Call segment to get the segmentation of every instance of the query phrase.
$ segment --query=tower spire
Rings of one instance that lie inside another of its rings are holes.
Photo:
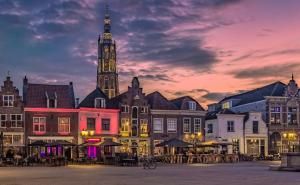
[[[109,11],[109,6],[107,5],[106,4],[105,11],[104,26],[104,33],[110,33],[111,25],[110,26],[111,23]]]
[[[294,76],[292,72],[292,80],[294,80]]]

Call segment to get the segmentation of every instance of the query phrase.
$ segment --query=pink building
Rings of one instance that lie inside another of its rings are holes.
[[[79,105],[79,139],[78,143],[83,145],[87,147],[87,153],[88,157],[94,158],[96,157],[100,157],[101,153],[101,148],[96,146],[96,142],[97,143],[107,140],[117,141],[117,139],[119,128],[118,124],[119,120],[119,109],[110,109],[107,103],[107,98],[105,94],[98,88],[97,88],[84,99]],[[107,151],[103,151],[104,153]]]

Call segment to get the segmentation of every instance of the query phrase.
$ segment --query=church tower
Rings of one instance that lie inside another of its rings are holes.
[[[112,98],[118,95],[119,95],[118,74],[117,75],[116,60],[116,42],[112,39],[111,28],[111,23],[109,11],[108,6],[106,6],[104,24],[104,30],[103,34],[99,36],[98,43],[98,58],[97,79],[97,87],[98,87],[108,96],[106,97]]]

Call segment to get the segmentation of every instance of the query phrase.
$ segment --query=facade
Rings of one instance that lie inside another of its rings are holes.
[[[279,96],[266,96],[268,115],[269,134],[270,148],[270,152],[275,153],[296,152],[300,152],[299,148],[300,120],[300,99],[298,86],[292,76],[292,78],[286,87],[283,93]]]
[[[241,114],[237,114],[233,112],[228,109],[224,109],[220,111],[215,113],[210,113],[207,117],[205,123],[205,140],[208,141],[224,141],[232,143],[232,145],[228,145],[228,147],[224,149],[223,147],[223,150],[228,150],[226,151],[230,154],[235,153],[239,153],[243,154],[245,153],[244,144],[244,137],[243,131],[244,119],[245,115]]]
[[[23,83],[23,94],[25,106],[24,113],[25,111],[25,129],[26,143],[27,145],[36,141],[41,140],[50,143],[57,141],[66,141],[77,145],[78,137],[78,112],[75,108],[75,101],[72,81],[69,85],[57,85],[35,84],[28,83],[28,80],[25,76]],[[43,149],[39,155],[51,154],[64,155],[71,159],[76,154],[75,151],[70,148],[64,149],[61,147],[48,147]],[[31,146],[29,153],[32,154],[38,152]]]
[[[119,127],[119,109],[108,109],[106,104],[108,104],[106,95],[102,92],[100,88],[97,87],[94,91],[89,94],[79,105],[79,130],[78,137],[79,139],[78,144],[89,143],[94,143],[101,142],[105,140],[111,140],[116,142],[118,137]],[[93,158],[101,158],[101,148],[91,145],[87,147],[87,153],[88,157]]]
[[[183,97],[170,101],[157,91],[147,95],[148,102],[150,106],[151,118],[150,130],[151,140],[151,148],[152,154],[156,155],[160,155],[164,153],[163,148],[161,147],[154,147],[158,144],[168,140],[174,138],[180,139],[188,142],[195,143],[204,140],[204,119],[206,113],[199,103],[190,97]]]
[[[123,144],[121,148],[121,152],[132,153],[133,155],[137,155],[141,156],[150,154],[150,139],[149,132],[150,114],[148,102],[143,90],[140,85],[138,78],[134,77],[132,81],[132,85],[128,89],[127,91],[109,100],[109,104],[111,108],[116,108],[120,109],[119,128],[119,142]]]
[[[104,31],[101,38],[101,36],[99,36],[98,43],[98,58],[97,79],[97,87],[98,87],[105,93],[108,98],[112,98],[118,95],[119,95],[119,89],[118,80],[117,67],[116,42],[112,40],[111,27],[111,23],[110,16],[108,11],[108,7],[107,7],[105,15],[104,24]]]
[[[246,114],[244,125],[244,144],[245,154],[249,155],[258,156],[264,156],[268,155],[268,130],[266,122],[262,119],[262,113],[260,112],[250,112]]]
[[[0,140],[1,141],[0,146],[0,151],[1,151],[0,155],[2,154],[5,156],[8,152],[17,153],[24,153],[24,122],[23,105],[21,96],[19,94],[19,90],[14,86],[10,76],[7,76],[3,86],[1,86],[0,95],[0,133],[2,138]]]

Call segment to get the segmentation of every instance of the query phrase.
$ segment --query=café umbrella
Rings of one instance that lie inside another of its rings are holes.
[[[185,142],[181,140],[174,138],[175,139],[171,139],[163,142],[156,145],[156,147],[169,147],[184,148],[193,147],[193,145],[187,142]]]

